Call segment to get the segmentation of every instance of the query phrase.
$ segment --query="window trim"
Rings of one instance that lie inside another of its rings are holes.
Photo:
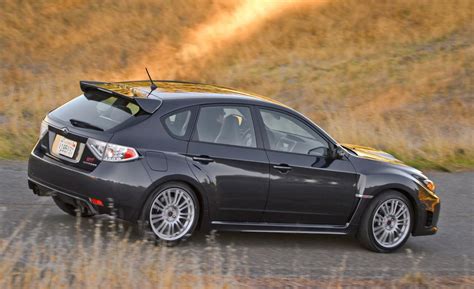
[[[304,118],[294,113],[285,110],[272,107],[262,106],[257,106],[255,107],[260,129],[262,133],[262,137],[264,145],[264,150],[271,152],[283,153],[313,157],[326,158],[331,157],[332,153],[337,145],[337,144],[324,133],[315,125],[311,122]],[[268,136],[265,132],[265,125],[261,114],[261,110],[273,111],[279,113],[284,114],[290,117],[292,117],[300,121],[307,126],[328,143],[329,149],[328,155],[324,156],[318,156],[306,154],[292,152],[288,152],[276,150],[271,149],[270,143],[268,137]]]
[[[196,115],[194,119],[193,127],[190,139],[190,141],[198,143],[217,145],[226,146],[236,148],[238,148],[264,150],[264,145],[262,136],[260,131],[260,127],[258,123],[257,115],[256,114],[255,107],[252,105],[240,103],[205,103],[207,104],[202,104],[197,107],[197,111]],[[200,113],[202,108],[207,107],[215,107],[217,106],[230,107],[234,106],[235,107],[245,107],[249,109],[252,120],[252,124],[254,129],[256,140],[256,146],[252,147],[236,145],[226,144],[211,142],[201,141],[197,139],[197,125]]]
[[[181,140],[189,141],[191,136],[196,119],[196,115],[197,105],[192,105],[194,106],[190,106],[174,110],[160,117],[160,121],[165,130],[170,137]],[[172,115],[180,113],[186,111],[190,111],[191,113],[188,126],[184,135],[182,136],[175,135],[175,134],[171,132],[166,123],[166,118],[167,118]]]

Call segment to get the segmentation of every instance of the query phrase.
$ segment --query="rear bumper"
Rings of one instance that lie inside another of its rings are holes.
[[[68,203],[74,204],[77,206],[84,207],[90,212],[94,214],[110,213],[112,212],[105,207],[100,207],[92,204],[90,200],[84,197],[70,194],[60,190],[61,189],[51,187],[40,182],[41,181],[33,180],[28,177],[28,186],[36,195],[41,196],[59,196],[64,199],[64,198],[68,200]]]
[[[45,155],[38,155],[33,152],[30,156],[28,164],[28,182],[31,189],[39,189],[43,191],[54,191],[54,194],[58,194],[72,199],[85,206],[95,213],[105,213],[110,214],[114,213],[118,218],[130,221],[137,221],[143,204],[148,194],[147,190],[151,184],[149,176],[140,159],[129,162],[115,163],[101,162],[92,172],[88,172],[73,168],[55,160]],[[90,202],[90,198],[101,200],[104,204],[104,207],[94,205]]]

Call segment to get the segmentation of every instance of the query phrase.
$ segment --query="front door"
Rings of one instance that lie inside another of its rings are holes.
[[[331,146],[329,141],[314,127],[302,119],[287,112],[272,110],[260,109],[259,112],[266,143],[267,152],[270,163],[270,185],[268,201],[263,220],[270,223],[309,224],[322,225],[343,225],[348,221],[356,203],[356,187],[357,175],[353,167],[347,159],[336,159],[330,156]]]
[[[192,139],[189,144],[188,151],[190,166],[198,180],[206,189],[211,209],[210,213],[213,221],[250,222],[257,222],[261,221],[268,193],[269,179],[269,167],[267,155],[263,149],[261,138],[257,140],[251,109],[246,106],[222,105],[201,106]]]

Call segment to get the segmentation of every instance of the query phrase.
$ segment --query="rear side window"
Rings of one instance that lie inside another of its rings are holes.
[[[187,132],[191,117],[191,112],[190,110],[186,110],[167,116],[164,121],[167,128],[171,134],[177,137],[183,137],[186,133]]]
[[[196,126],[196,134],[194,138],[198,141],[211,143],[231,145],[247,147],[256,147],[256,140],[254,128],[250,110],[248,107],[233,106],[211,106],[207,107],[202,107],[200,111]]]
[[[115,127],[140,113],[140,107],[132,101],[107,94],[97,93],[87,93],[87,94],[79,96],[70,101],[51,112],[50,116],[68,122],[72,120],[83,122],[90,124],[105,131]]]

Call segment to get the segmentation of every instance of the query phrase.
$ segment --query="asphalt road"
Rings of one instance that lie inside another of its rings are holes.
[[[306,235],[220,232],[215,236],[215,244],[225,251],[230,247],[238,260],[236,271],[252,276],[315,277],[342,274],[346,276],[361,278],[396,278],[414,271],[433,276],[474,275],[474,172],[447,173],[433,172],[427,174],[436,182],[442,203],[438,234],[433,236],[411,237],[402,250],[392,254],[379,254],[368,251],[359,246],[355,239],[345,236]],[[75,218],[66,215],[58,209],[50,198],[35,196],[27,187],[25,162],[0,161],[0,240],[17,240],[28,237],[28,232],[40,227],[41,238],[46,242],[70,243],[74,247],[74,239],[67,237],[74,235]],[[203,250],[209,245],[205,234],[199,234],[179,247],[188,252],[192,250],[204,260],[208,251]],[[81,224],[84,230],[83,234],[93,234],[94,224],[108,217],[99,216]],[[134,229],[134,225],[123,222],[124,227]],[[131,238],[138,238],[137,234],[132,232]],[[223,254],[224,264],[226,259],[228,254]]]

